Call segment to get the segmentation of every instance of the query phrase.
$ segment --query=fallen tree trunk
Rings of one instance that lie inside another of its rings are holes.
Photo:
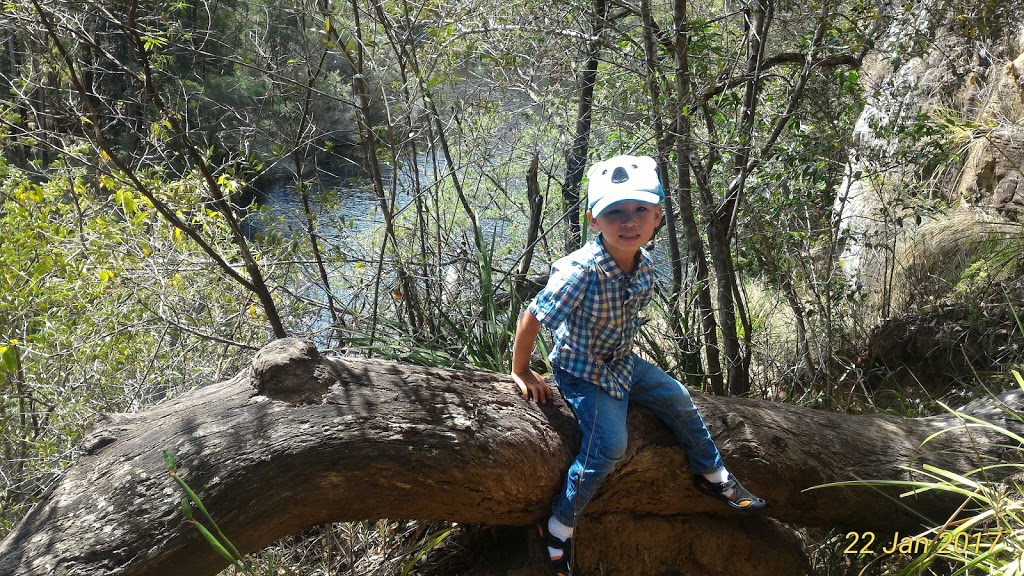
[[[181,517],[181,492],[167,473],[162,451],[173,451],[180,474],[196,491],[228,537],[241,551],[254,551],[283,536],[323,522],[380,518],[428,519],[497,525],[529,525],[547,517],[551,500],[580,442],[574,420],[561,400],[542,406],[522,401],[510,379],[498,374],[421,368],[374,360],[326,359],[306,342],[283,338],[258,352],[251,372],[196,390],[141,414],[104,416],[83,442],[81,457],[0,544],[0,575],[214,574],[226,564]],[[861,479],[910,479],[906,467],[928,463],[952,471],[972,470],[1007,457],[1005,441],[986,429],[969,430],[952,415],[918,419],[845,415],[761,401],[697,396],[697,402],[729,466],[750,488],[768,499],[773,520],[809,526],[838,526],[859,530],[910,530],[924,518],[944,520],[961,502],[933,492],[902,500],[864,486],[804,490],[828,482]],[[684,457],[670,433],[650,414],[638,408],[630,416],[631,443],[624,461],[592,503],[578,538],[581,566],[623,574],[655,573],[671,565],[684,574],[797,574],[806,568],[792,538],[775,521],[740,517],[691,488]],[[991,401],[968,405],[966,412],[1020,433],[1024,426]],[[1023,400],[1019,391],[1000,398],[1006,407],[1018,410]],[[726,547],[706,545],[738,532],[744,535]],[[925,437],[948,427],[958,428],[922,446]]]

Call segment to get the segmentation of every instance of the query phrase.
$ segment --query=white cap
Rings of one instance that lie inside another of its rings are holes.
[[[653,158],[645,156],[620,155],[592,165],[588,172],[588,208],[595,218],[610,205],[625,200],[639,201],[651,204],[660,205],[665,195],[658,177],[657,165]]]

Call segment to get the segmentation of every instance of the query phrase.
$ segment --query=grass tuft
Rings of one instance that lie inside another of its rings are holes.
[[[899,497],[908,497],[928,491],[941,491],[962,496],[963,501],[957,512],[941,525],[930,527],[919,534],[902,539],[904,553],[911,552],[894,570],[884,572],[896,576],[958,576],[963,575],[1024,576],[1024,491],[1018,483],[1024,464],[1005,462],[968,471],[952,471],[925,464],[917,468],[906,468],[923,479],[914,481],[880,480],[838,482],[814,487],[819,488],[839,486],[895,486],[907,489]],[[1024,438],[1009,430],[945,406],[965,426],[989,430],[1005,437],[1007,448],[1024,458]],[[1001,481],[988,480],[987,472],[996,470],[1016,472]],[[1017,371],[1012,372],[1017,384],[1024,391],[1024,377]],[[950,430],[943,430],[929,436],[921,445],[927,444]],[[887,561],[898,558],[894,549]],[[1017,419],[1024,420],[1020,414],[1013,414]]]

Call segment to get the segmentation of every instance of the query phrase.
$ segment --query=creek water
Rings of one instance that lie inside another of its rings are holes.
[[[316,232],[324,258],[332,291],[340,309],[366,313],[372,306],[374,297],[387,296],[399,287],[392,268],[383,267],[384,278],[377,278],[384,221],[379,200],[366,173],[358,168],[323,170],[310,180],[310,208],[316,223]],[[306,215],[294,178],[272,179],[259,193],[260,212],[249,220],[249,236],[259,241],[260,235],[270,235],[301,247],[296,254],[310,254]],[[438,262],[422,263],[447,284],[458,290],[476,291],[473,268],[473,238],[468,227],[459,228],[454,215],[462,210],[456,205],[441,207],[433,223],[442,227]],[[516,266],[524,250],[517,243],[528,218],[526,211],[509,209],[487,212],[486,200],[474,208],[482,214],[479,222],[493,260],[495,286],[501,290],[508,272]],[[419,159],[420,180],[418,187],[408,170],[388,167],[383,175],[386,188],[394,188],[396,214],[410,216],[417,190],[431,206],[437,193],[432,171],[426,160]],[[288,288],[301,298],[321,303],[326,301],[323,285],[314,261],[306,257],[296,260],[287,281]],[[551,237],[538,247],[531,272],[536,275],[547,274],[551,261],[561,256],[561,225],[556,223]],[[661,230],[653,245],[659,283],[670,284],[671,269],[666,230]],[[313,333],[325,331],[331,325],[330,312],[322,307],[309,322]],[[410,255],[415,251],[412,246],[402,246],[402,251]],[[375,283],[383,281],[380,291],[375,290]],[[524,190],[521,205],[526,205]],[[431,304],[447,305],[446,301]]]
[[[399,290],[393,267],[381,267],[382,277],[377,276],[385,223],[381,206],[369,176],[360,169],[333,169],[321,171],[308,181],[311,212],[316,224],[316,233],[333,295],[339,308],[359,315],[372,309],[374,298],[385,298]],[[311,256],[305,209],[294,178],[289,176],[265,181],[257,195],[259,208],[246,221],[246,234],[255,242],[291,243],[295,249],[285,281],[288,290],[304,300],[326,303],[326,293],[315,262]],[[441,254],[435,262],[417,262],[413,245],[399,246],[408,265],[416,269],[426,268],[459,290],[472,290],[467,274],[473,275],[471,264],[473,240],[468,227],[459,225],[460,207],[441,206],[429,219],[441,230],[431,236],[441,247],[431,247]],[[414,216],[416,192],[421,194],[427,205],[434,205],[437,193],[432,166],[419,159],[419,185],[407,169],[385,168],[383,179],[389,194],[394,193],[394,210],[400,227],[409,225]],[[480,224],[486,241],[497,248],[491,252],[504,253],[511,234],[506,217],[481,217]],[[331,324],[330,311],[321,307],[307,322],[312,333],[326,332]],[[498,266],[501,270],[509,270],[513,264],[506,255]],[[390,249],[384,256],[386,263],[394,260]]]

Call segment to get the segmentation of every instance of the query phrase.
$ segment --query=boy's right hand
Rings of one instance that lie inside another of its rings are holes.
[[[525,399],[534,401],[543,404],[551,397],[552,392],[549,386],[541,376],[531,369],[527,369],[526,371],[518,373],[513,371],[511,375],[518,386],[522,395]]]

